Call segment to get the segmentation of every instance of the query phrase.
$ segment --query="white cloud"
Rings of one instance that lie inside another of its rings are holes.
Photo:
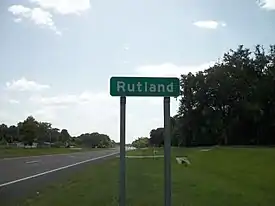
[[[56,34],[61,35],[61,33],[57,28],[52,18],[53,17],[51,13],[40,8],[31,8],[25,7],[22,5],[13,5],[8,8],[8,9],[15,17],[14,21],[18,23],[22,21],[23,17],[24,19],[28,19],[30,20],[37,25],[42,26],[40,27],[45,27],[54,31]]]
[[[48,85],[42,84],[36,83],[38,82],[28,80],[24,77],[20,78],[22,79],[16,80],[12,80],[11,82],[7,82],[6,84],[6,88],[9,90],[22,91],[39,91],[50,88],[50,86]]]
[[[14,21],[15,23],[19,23],[22,22],[22,18],[15,18]]]
[[[275,0],[258,0],[257,2],[260,7],[267,10],[275,10]]]
[[[9,7],[8,10],[9,11],[13,13],[15,15],[19,15],[21,14],[26,16],[30,14],[31,10],[31,8],[25,7],[22,5],[13,5]]]
[[[78,135],[85,132],[91,132],[96,131],[109,134],[113,139],[118,140],[116,135],[117,131],[117,116],[116,114],[119,110],[119,98],[114,98],[109,95],[109,92],[96,92],[86,91],[79,94],[62,94],[54,96],[34,96],[30,98],[30,104],[34,109],[28,114],[31,114],[40,121],[50,121],[56,126],[60,128],[68,128],[70,133],[73,135]]]
[[[127,45],[124,45],[124,50],[127,51],[130,49],[129,45],[125,44]]]
[[[30,98],[30,102],[31,101],[34,103],[40,104],[48,106],[67,106],[81,104],[85,104],[93,102],[98,101],[112,100],[110,96],[109,96],[107,92],[105,93],[97,93],[89,92],[85,91],[80,94],[63,94],[55,96],[47,97],[37,96],[33,96]]]
[[[198,65],[187,65],[179,66],[172,63],[167,63],[156,65],[146,65],[138,67],[136,70],[137,75],[142,76],[156,76],[160,77],[164,76],[169,77],[167,76],[174,77],[180,77],[181,74],[186,74],[190,72],[194,73],[195,72],[201,71],[207,69],[215,63],[216,62],[212,61],[210,62],[205,63]]]
[[[205,21],[197,21],[193,23],[196,26],[200,28],[211,29],[217,29],[219,25],[220,26],[225,27],[226,25],[226,23],[222,22],[215,21],[211,20],[207,20]]]
[[[37,6],[34,8],[26,7],[22,5],[13,5],[8,8],[8,12],[9,11],[15,16],[14,21],[16,23],[20,23],[24,19],[28,19],[37,25],[41,27],[47,28],[53,31],[58,35],[61,36],[62,32],[57,28],[53,19],[52,11],[58,14],[65,15],[70,14],[74,14],[79,15],[91,7],[89,0],[29,0],[30,4],[31,3]]]
[[[45,97],[39,96],[31,97],[30,100],[35,103],[39,103],[45,105],[63,106],[66,105],[74,104],[78,102],[77,96],[73,95],[63,95],[59,96]]]
[[[61,14],[79,14],[91,8],[90,1],[88,0],[28,0],[31,2],[37,4],[42,8],[47,9],[51,9]]]
[[[45,108],[41,108],[32,112],[29,112],[25,114],[26,117],[31,115],[31,116],[35,117],[38,121],[42,121],[51,122],[55,120],[56,119],[56,115],[57,111],[56,108],[48,107],[43,107]]]
[[[10,104],[19,104],[21,102],[19,100],[11,99],[8,100]]]

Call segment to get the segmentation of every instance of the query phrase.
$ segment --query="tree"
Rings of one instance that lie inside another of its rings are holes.
[[[60,129],[56,128],[51,128],[50,131],[50,138],[51,142],[59,142],[60,140]]]
[[[112,142],[108,135],[104,134],[100,134],[96,132],[92,133],[89,133],[83,134],[78,137],[81,141],[82,145],[84,145],[88,147],[93,147],[91,148],[99,147],[104,148],[113,146]]]
[[[38,125],[38,132],[37,130],[38,138],[38,142],[51,142],[51,123],[43,122],[39,122]]]
[[[40,122],[36,121],[34,117],[30,116],[22,122],[18,122],[17,126],[14,125],[8,126],[5,124],[0,124],[0,140],[1,144],[11,143],[16,142],[22,142],[26,145],[31,145],[35,142],[39,144],[49,143],[54,143],[54,146],[58,147],[63,145],[70,146],[72,142],[76,145],[82,145],[90,147],[103,147],[101,148],[114,147],[116,142],[112,141],[109,136],[105,134],[101,134],[97,132],[80,134],[82,135],[75,137],[71,137],[67,129],[62,129],[60,133],[60,128],[53,128],[51,123],[47,122]]]
[[[13,125],[8,128],[7,129],[6,136],[6,140],[9,142],[19,141],[19,132],[17,127]]]
[[[70,141],[71,137],[67,130],[66,129],[62,129],[60,135],[60,141],[64,143],[65,142],[66,142]]]
[[[164,145],[164,128],[159,128],[151,130],[150,135],[149,143],[150,145],[155,147],[159,147],[163,145]]]
[[[132,142],[132,146],[136,148],[145,148],[149,146],[149,139],[146,137],[141,137],[137,139]]]
[[[8,126],[4,124],[1,124],[0,127],[0,141],[8,141],[6,139],[8,128]]]
[[[171,119],[172,133],[172,145],[177,146],[182,146],[213,145],[217,144],[228,145],[245,145],[249,144],[266,145],[275,144],[275,50],[275,45],[271,45],[268,51],[258,44],[253,51],[241,45],[235,50],[231,50],[224,54],[223,58],[217,61],[216,64],[200,72],[181,75],[181,95],[179,99],[179,107],[177,115]],[[158,145],[162,145],[162,134],[155,129],[150,132],[150,143]]]
[[[36,140],[37,136],[38,126],[38,122],[31,116],[29,116],[23,123],[21,128],[22,132],[21,132],[23,136],[23,141],[25,145],[32,145],[35,140]]]

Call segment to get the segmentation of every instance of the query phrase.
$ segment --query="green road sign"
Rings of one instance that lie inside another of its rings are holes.
[[[178,78],[150,77],[112,77],[110,80],[110,92],[111,96],[154,96],[171,97],[175,97],[179,96],[180,92],[180,85],[179,80]]]

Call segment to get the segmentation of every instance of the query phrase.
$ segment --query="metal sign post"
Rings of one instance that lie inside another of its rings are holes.
[[[120,168],[119,197],[119,206],[126,206],[126,178],[125,147],[125,126],[126,100],[126,96],[132,96],[149,97],[158,96],[164,97],[164,162],[164,177],[165,181],[164,198],[165,206],[171,206],[171,137],[170,114],[170,97],[176,97],[180,95],[180,82],[178,78],[160,77],[112,77],[110,80],[110,96],[120,96]]]
[[[125,178],[126,180],[126,175],[125,152],[125,122],[126,104],[126,97],[120,97],[120,183],[119,200],[120,206],[125,206],[126,188],[126,183]]]
[[[164,184],[165,188],[164,193],[164,200],[165,206],[171,206],[171,137],[170,109],[170,97],[164,97]]]

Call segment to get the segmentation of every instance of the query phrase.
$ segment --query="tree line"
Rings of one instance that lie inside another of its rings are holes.
[[[17,143],[22,143],[25,145],[33,145],[33,143],[37,143],[39,145],[48,145],[56,147],[77,145],[81,146],[92,147],[99,147],[103,148],[108,147],[114,147],[115,143],[108,135],[95,132],[82,134],[78,136],[71,136],[67,129],[61,129],[52,127],[52,124],[47,122],[41,122],[37,121],[34,117],[30,116],[22,122],[20,122],[16,125],[7,126],[6,124],[0,124],[0,144],[4,145],[8,144]]]
[[[171,118],[172,138],[171,142],[173,146],[189,146],[212,145],[275,145],[275,45],[270,45],[268,49],[264,49],[262,45],[258,45],[252,50],[241,45],[235,50],[229,50],[212,66],[196,73],[182,74],[180,80],[181,94],[179,98],[179,107],[176,115]],[[162,127],[151,130],[148,145],[162,146],[164,142],[164,129]]]
[[[132,146],[136,148],[144,148],[149,146],[149,138],[147,137],[141,137],[137,139],[132,142]]]

